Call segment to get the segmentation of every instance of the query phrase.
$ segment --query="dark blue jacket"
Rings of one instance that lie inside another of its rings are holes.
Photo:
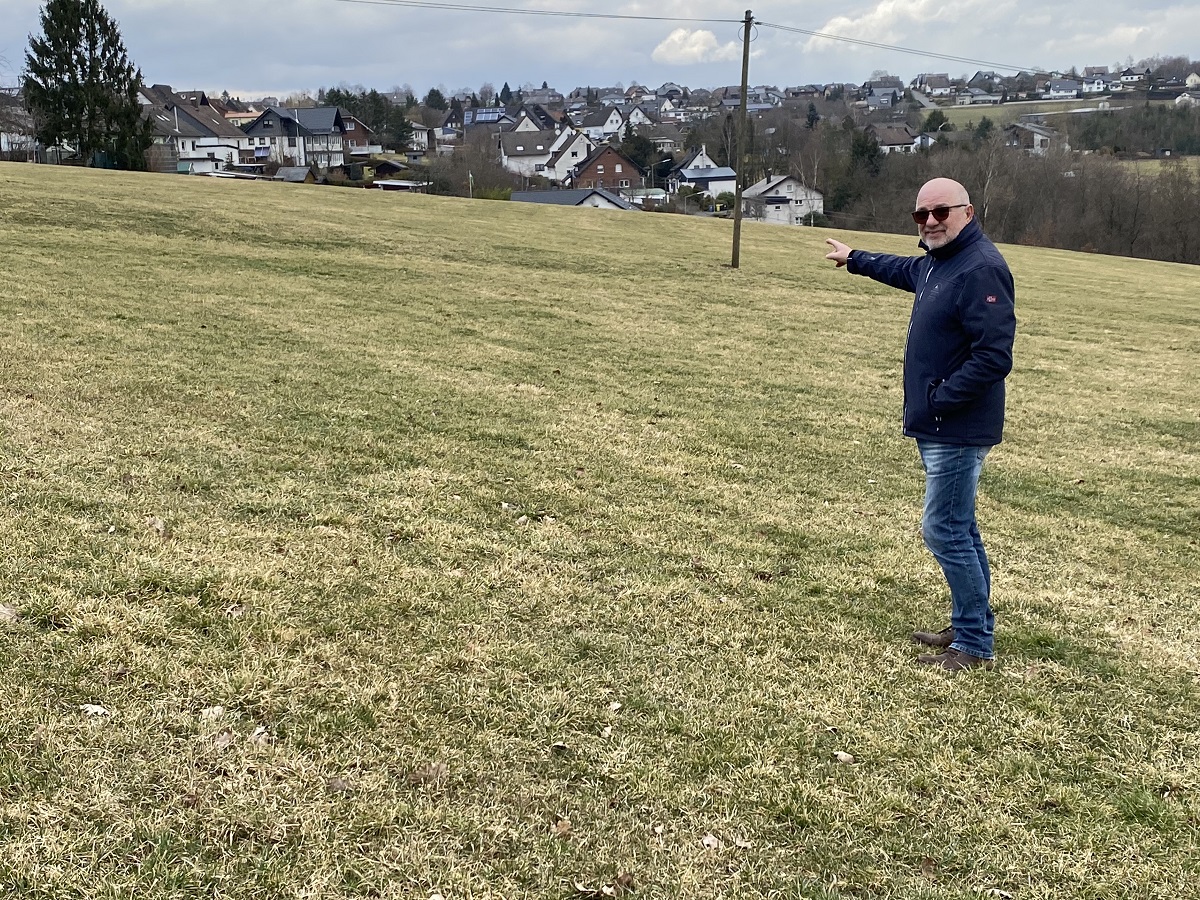
[[[916,294],[909,325],[904,364],[904,434],[914,438],[953,444],[989,446],[1002,440],[1005,398],[1004,380],[1011,369],[1015,327],[1014,282],[1002,256],[973,218],[953,241],[920,257],[905,257],[854,250],[848,259],[847,270]]]

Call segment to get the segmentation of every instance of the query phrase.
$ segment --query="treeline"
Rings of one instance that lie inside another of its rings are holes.
[[[1152,106],[1148,104],[1137,108],[1079,116],[1065,116],[1069,146],[1077,150],[1156,154],[1165,149],[1173,154],[1200,155],[1200,114],[1189,108],[1182,107]]]
[[[1004,145],[1001,137],[995,135],[976,149],[954,148],[907,156],[891,155],[883,160],[877,175],[867,176],[867,189],[837,208],[825,207],[832,226],[916,234],[908,215],[921,184],[936,176],[952,177],[967,186],[983,229],[996,241],[1196,264],[1200,261],[1200,172],[1185,159],[1128,163],[1109,156],[1061,154],[1031,156]]]
[[[815,222],[841,228],[916,234],[909,215],[919,187],[930,178],[947,175],[967,185],[983,228],[997,241],[1200,264],[1200,172],[1194,157],[1134,162],[1119,160],[1110,153],[1055,153],[1035,157],[1006,144],[1003,130],[984,119],[958,141],[911,154],[881,154],[877,144],[850,120],[814,124],[782,114],[757,122],[748,143],[745,161],[746,185],[768,173],[791,174],[823,191],[826,218]],[[703,142],[721,165],[734,157],[731,121],[710,121],[692,136],[696,145]],[[1141,117],[1178,131],[1199,126],[1200,113],[1149,109],[1128,120],[1112,117],[1137,129]],[[1100,127],[1109,127],[1105,114]]]

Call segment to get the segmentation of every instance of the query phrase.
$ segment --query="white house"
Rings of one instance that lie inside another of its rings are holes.
[[[1188,89],[1196,89],[1200,88],[1200,74],[1193,72],[1188,75],[1185,80],[1185,84]]]
[[[707,155],[706,146],[699,149],[686,157],[671,173],[669,177],[670,190],[674,193],[684,186],[692,187],[715,198],[719,193],[736,191],[736,173],[732,168],[719,166]]]
[[[1078,97],[1081,91],[1081,83],[1068,79],[1050,79],[1047,83],[1043,99],[1055,100],[1060,99],[1073,99]]]
[[[500,163],[506,170],[525,177],[545,177],[553,181],[561,181],[573,165],[577,164],[587,157],[594,145],[587,136],[568,128],[563,128],[538,131],[513,131],[500,134]],[[557,164],[565,160],[568,164],[560,174]]]
[[[761,181],[743,190],[743,216],[770,224],[801,225],[813,215],[823,213],[823,196],[821,192],[807,186],[794,176],[768,176]]]
[[[576,167],[589,157],[596,146],[585,134],[571,129],[565,129],[548,162],[545,169],[541,174],[553,183],[565,184],[571,180]]]
[[[580,124],[581,130],[593,141],[598,143],[620,133],[624,119],[619,108],[615,106],[608,106],[603,109],[586,115]]]

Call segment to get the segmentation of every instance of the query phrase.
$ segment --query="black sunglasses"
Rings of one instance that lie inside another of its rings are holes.
[[[951,206],[939,206],[930,210],[920,209],[912,212],[912,217],[914,222],[919,225],[925,225],[931,213],[937,222],[945,222],[949,216],[951,210],[968,206],[970,204],[959,204]]]

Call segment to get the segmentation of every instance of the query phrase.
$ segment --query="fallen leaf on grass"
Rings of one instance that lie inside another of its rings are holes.
[[[747,839],[741,838],[736,838],[733,843],[736,848],[743,849],[748,849],[753,847],[753,842]]]
[[[245,607],[241,604],[233,604],[224,610],[225,615],[230,618],[235,619],[241,618],[245,612]]]
[[[155,532],[158,536],[164,540],[170,539],[172,532],[170,527],[161,517],[155,516],[151,516],[146,518],[146,526]]]
[[[999,900],[1012,900],[1013,894],[998,888],[990,888],[982,892],[985,896],[1001,898]]]
[[[326,785],[328,790],[332,793],[348,797],[353,795],[354,790],[348,781],[340,777],[332,777],[327,780]]]
[[[618,712],[622,707],[622,703],[618,701],[614,701],[610,703],[608,708],[610,712]]]
[[[566,837],[571,833],[572,825],[569,819],[563,818],[558,819],[553,827],[553,832],[556,837]]]
[[[9,623],[14,623],[20,620],[19,611],[14,607],[4,604],[0,604],[0,622]]]
[[[576,896],[598,900],[620,896],[635,889],[635,878],[629,873],[621,873],[613,882],[599,887],[592,887],[581,881],[572,882]]]
[[[571,753],[570,748],[566,743],[559,741],[552,744],[550,748],[552,754],[557,755],[565,755]]]
[[[601,737],[606,738],[610,738],[612,734],[612,726],[605,726],[600,733]]]
[[[218,719],[224,715],[225,709],[223,706],[217,705],[200,710],[199,717],[203,720],[213,720]]]
[[[411,784],[416,785],[437,783],[445,779],[449,773],[449,766],[442,762],[434,762],[421,769],[409,773],[406,780]]]
[[[260,746],[265,746],[274,743],[275,739],[269,732],[265,726],[260,725],[255,727],[248,739],[249,742]]]
[[[720,850],[723,846],[722,841],[711,833],[707,833],[701,840],[702,847],[707,850]]]
[[[931,857],[926,856],[922,859],[920,868],[922,876],[935,881],[938,871],[938,861]]]
[[[85,715],[99,717],[107,717],[111,715],[109,710],[98,704],[85,703],[79,705],[79,708]]]
[[[843,764],[853,764],[855,761],[855,757],[847,752],[841,751],[834,752],[834,757],[837,762]]]
[[[231,730],[227,729],[215,735],[212,740],[215,748],[219,750],[223,750],[231,746],[234,741],[234,734]]]

